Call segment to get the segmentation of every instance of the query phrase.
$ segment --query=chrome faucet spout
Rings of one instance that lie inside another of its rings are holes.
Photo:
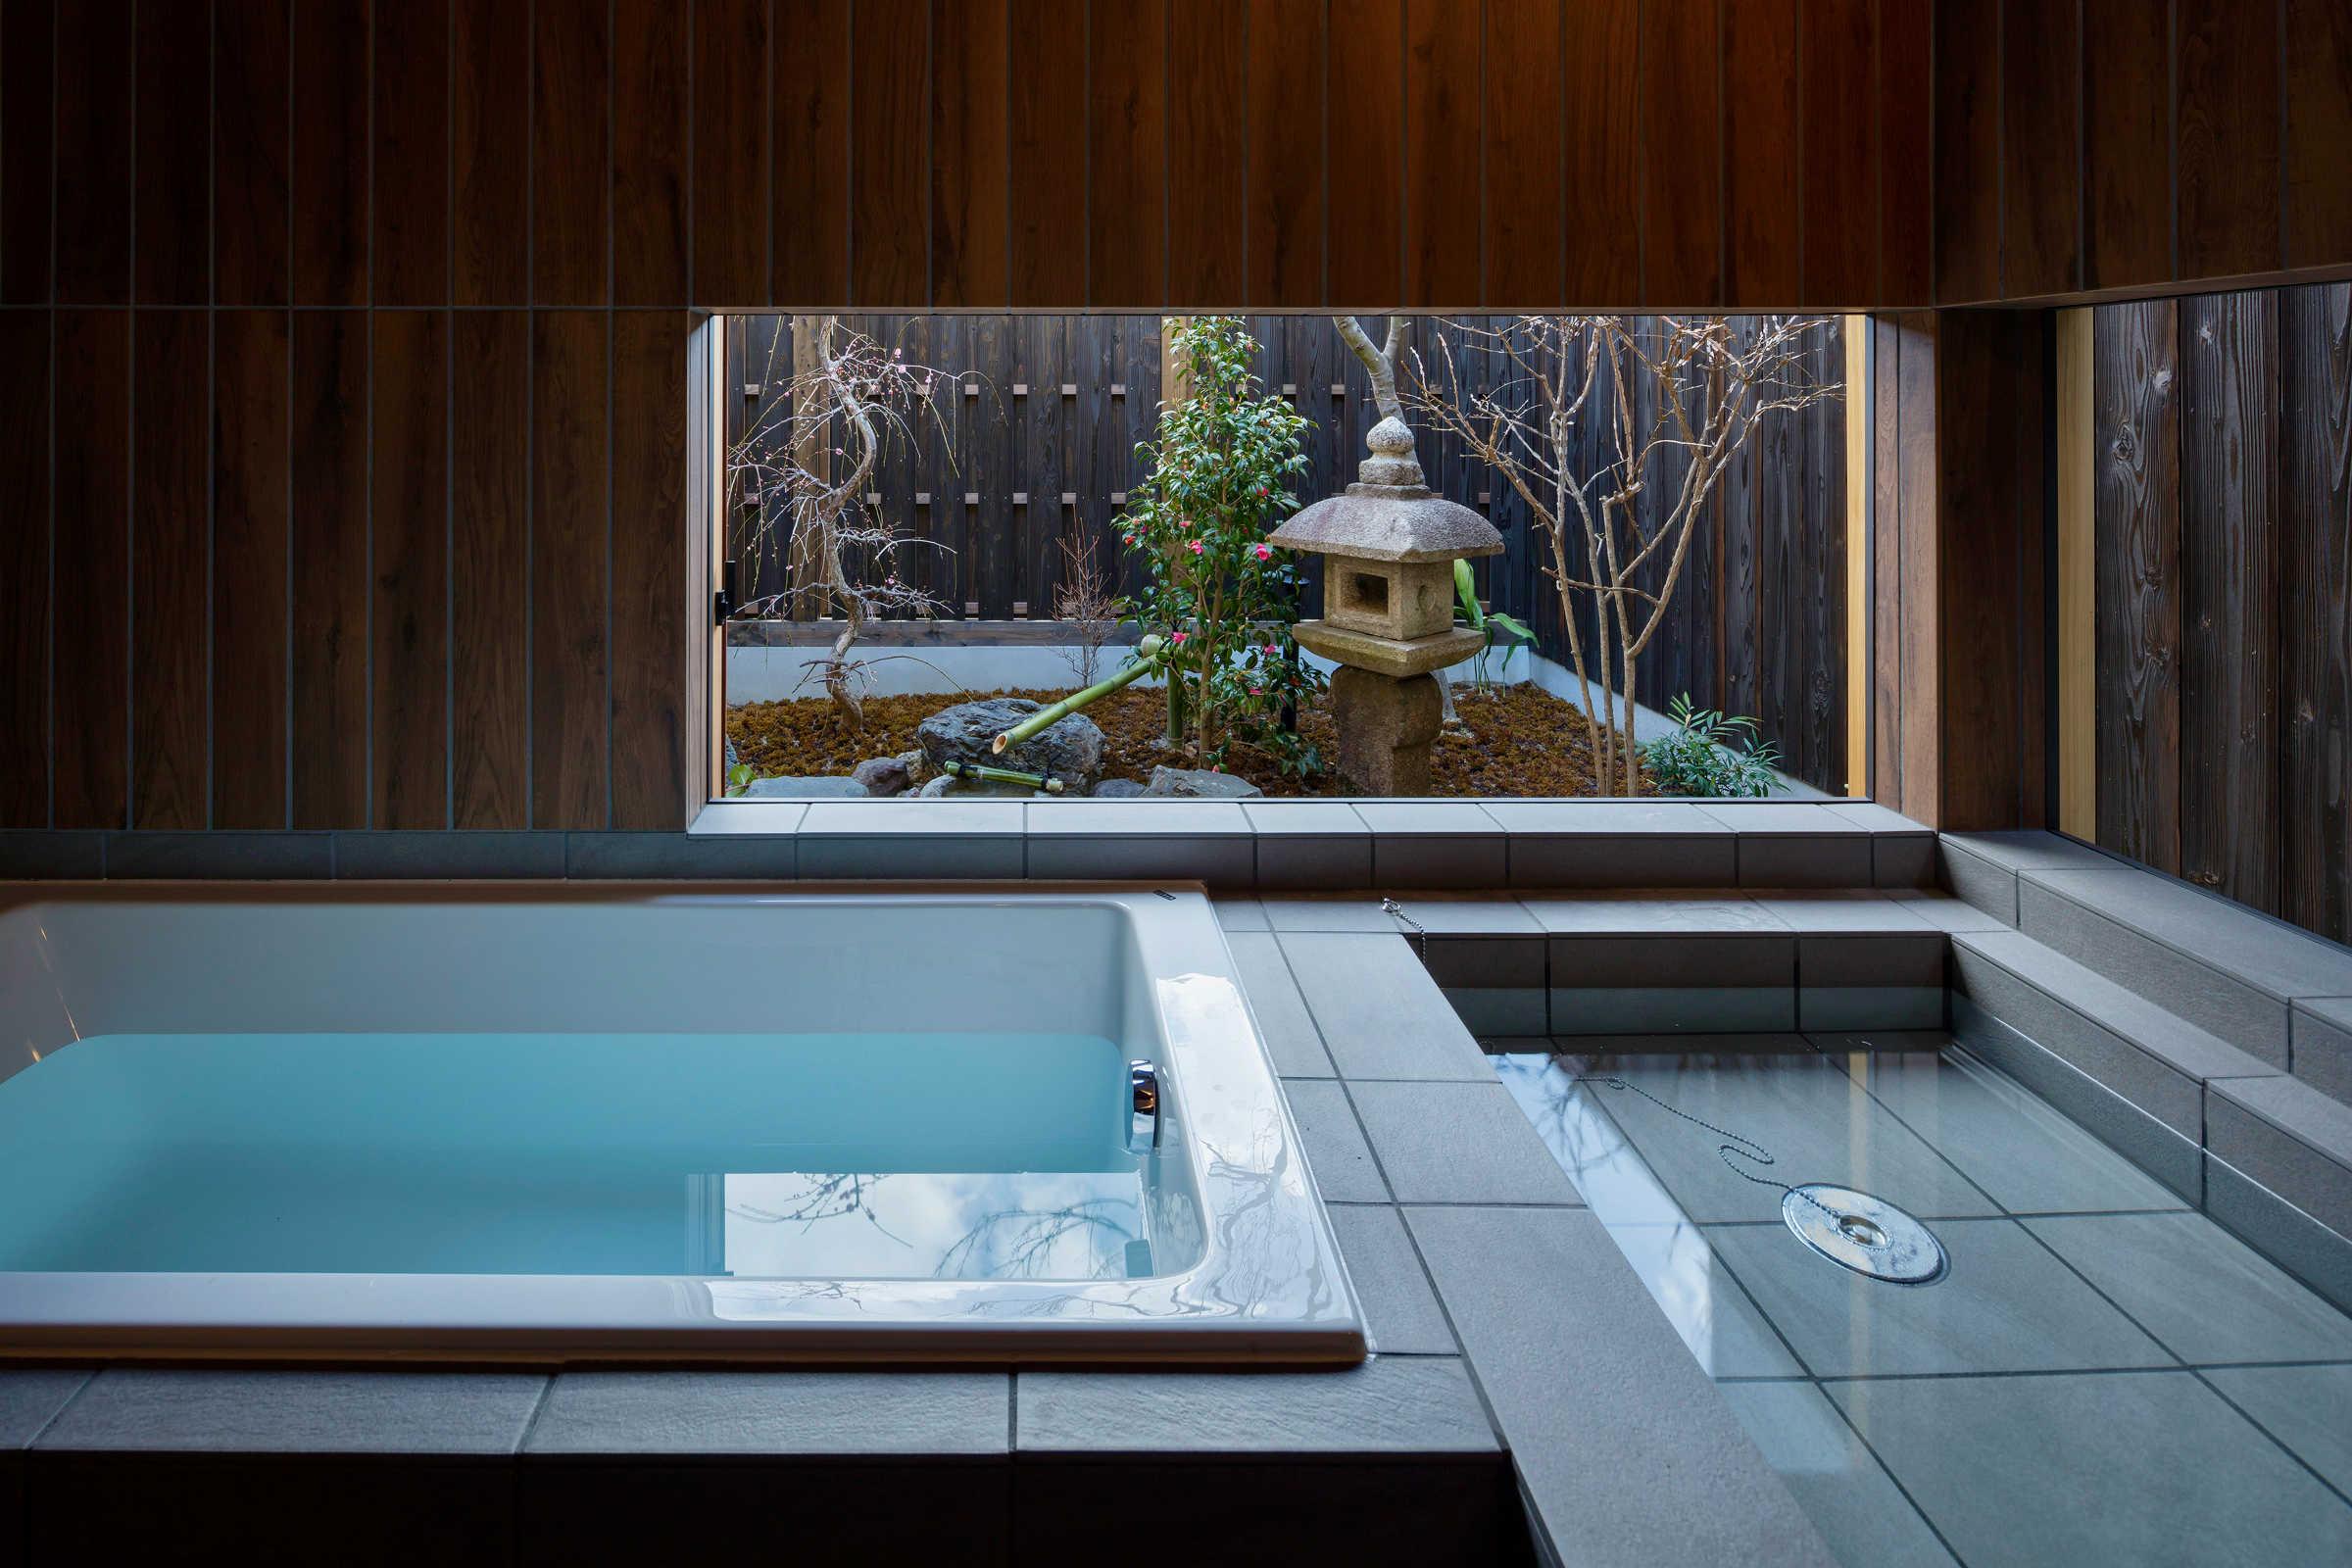
[[[1160,1146],[1161,1124],[1158,1076],[1156,1066],[1147,1059],[1130,1061],[1129,1078],[1131,1117],[1128,1133],[1128,1146],[1134,1148],[1135,1134],[1133,1118],[1150,1117],[1152,1126],[1152,1146],[1155,1149]]]

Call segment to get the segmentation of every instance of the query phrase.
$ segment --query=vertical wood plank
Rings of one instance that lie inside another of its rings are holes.
[[[2267,6],[2252,12],[2228,0],[2178,0],[2178,167],[2180,264],[2182,278],[2209,278],[2271,270],[2282,267],[2279,199],[2280,63],[2274,14]]]
[[[448,0],[414,0],[396,7],[380,6],[375,11],[374,148],[372,268],[374,301],[382,305],[414,306],[445,304],[450,291],[450,17]]]
[[[1938,6],[1935,11],[1934,171],[1936,256],[1935,298],[1939,305],[1987,301],[2000,298],[2001,236],[1999,118],[1998,5]]]
[[[851,298],[860,309],[917,309],[928,305],[927,191],[925,165],[930,88],[920,62],[927,61],[928,7],[924,0],[865,0],[855,9],[851,37]]]
[[[2073,6],[2049,4],[2004,4],[2000,9],[2002,35],[2003,194],[2002,287],[2005,298],[2057,294],[2079,287],[2079,163],[2074,151],[2082,73],[2077,50],[2077,17]]]
[[[1465,15],[1444,7],[1406,6],[1404,144],[1406,258],[1405,302],[1418,308],[1476,309],[1481,289],[1481,248],[1470,236],[1482,235],[1482,194],[1475,171],[1480,170],[1482,38]]]
[[[1874,740],[1871,793],[1880,804],[1902,810],[1902,537],[1900,523],[1900,433],[1902,334],[1894,317],[1871,318],[1874,394],[1871,406],[1872,476],[1872,728]]]
[[[368,822],[368,318],[365,312],[295,312],[292,338],[292,685],[290,717],[292,825],[297,828],[364,828]]]
[[[2181,385],[2180,537],[2181,622],[2180,788],[2181,876],[2268,912],[2279,913],[2278,461],[2278,315],[2274,290],[2189,297],[2180,304]]]
[[[1248,137],[1249,189],[1247,303],[1256,308],[1301,309],[1323,300],[1325,64],[1327,58],[1322,0],[1250,0],[1248,15],[1249,72]]]
[[[1638,232],[1641,209],[1638,184],[1641,95],[1636,77],[1638,7],[1619,3],[1605,15],[1587,13],[1583,22],[1593,29],[1579,65],[1608,61],[1606,70],[1587,75],[1583,93],[1564,92],[1562,9],[1558,0],[1496,0],[1486,8],[1486,83],[1484,97],[1484,271],[1480,298],[1489,307],[1539,310],[1579,294],[1574,285],[1562,296],[1564,268],[1579,285],[1598,285],[1591,267],[1608,250],[1605,271],[1626,285],[1621,294],[1582,296],[1633,300],[1638,296],[1639,268],[1625,266],[1628,244]],[[1574,172],[1569,177],[1592,220],[1577,226],[1588,239],[1606,232],[1610,245],[1566,247],[1562,182],[1563,115]]]
[[[2058,705],[2060,830],[2087,841],[2096,841],[2097,726],[2095,549],[2096,545],[2096,480],[2093,374],[2093,311],[2081,308],[2056,312],[2055,399],[2057,612],[2059,650],[2054,666]]]
[[[1087,220],[1083,205],[1072,196],[1086,187],[1088,100],[1071,85],[1084,79],[1088,57],[1086,0],[1021,0],[1010,7],[1010,59],[1020,63],[1010,81],[1008,161],[1010,246],[1010,300],[1016,308],[1083,309],[1087,298]]]
[[[294,239],[292,269],[293,300],[297,306],[358,306],[367,303],[368,290],[369,71],[368,0],[312,0],[296,7],[293,30],[291,213]]]
[[[264,830],[287,827],[288,533],[290,317],[283,311],[237,310],[217,312],[215,323],[213,471],[213,826]]]
[[[210,303],[210,183],[208,167],[212,39],[208,5],[185,5],[142,8],[131,52],[135,57],[135,291],[138,304],[152,306],[200,306]]]
[[[852,27],[849,0],[774,0],[772,212],[769,218],[770,301],[787,309],[838,308],[850,300],[850,212]],[[712,185],[698,177],[697,212],[710,205]]]
[[[74,439],[56,441],[53,473],[53,648],[73,653],[53,661],[53,827],[117,828],[127,826],[129,641],[130,316],[124,312],[64,311],[56,316],[54,429],[76,431]]]
[[[1712,307],[1721,301],[1723,125],[1721,108],[1722,40],[1714,8],[1683,5],[1642,8],[1642,206],[1644,210],[1642,301],[1658,308],[1687,309]]]
[[[2352,940],[2352,283],[2286,288],[2279,291],[2280,407],[2279,571],[2281,594],[2281,911],[2285,918],[2337,942]]]
[[[2102,846],[2175,875],[2180,868],[2180,523],[2178,306],[2170,300],[2097,308],[2093,331],[2095,419],[2098,754],[2100,761],[2096,814]]]
[[[679,306],[687,303],[689,45],[686,9],[664,0],[613,0],[613,299],[616,304]]]
[[[226,306],[282,306],[288,302],[289,231],[288,212],[289,8],[279,0],[215,0],[215,81],[212,134],[216,207],[213,231],[216,303]]]
[[[996,307],[1007,302],[1009,282],[1009,71],[1007,0],[931,0],[933,76],[930,115],[931,172],[930,299],[936,307]]]
[[[56,18],[54,0],[0,0],[0,149],[6,150],[0,160],[0,304],[47,303],[50,299],[53,198],[52,163],[55,147]],[[42,781],[44,813],[46,782]]]
[[[2136,0],[2082,0],[2082,124],[2085,219],[2083,287],[2097,289],[2147,283],[2173,276],[2172,186],[2175,148],[2171,121],[2171,33],[2167,9]]]
[[[530,603],[531,607],[531,827],[598,830],[609,826],[609,710],[608,641],[610,530],[607,454],[610,425],[608,317],[599,313],[543,311],[532,314]]]
[[[768,69],[772,52],[766,0],[699,0],[692,12],[694,32],[691,241],[693,303],[712,307],[748,307],[771,300],[768,246],[770,204],[743,194],[774,190],[771,161],[776,146],[770,123]],[[808,150],[796,138],[795,158]]]
[[[2014,331],[2014,395],[2009,412],[2017,457],[2014,485],[2017,543],[2011,571],[2016,590],[2015,683],[2018,697],[2015,720],[2019,737],[2019,768],[2014,784],[2012,824],[2020,829],[2041,829],[2050,825],[2048,636],[2046,561],[2051,519],[2048,505],[2050,456],[2044,443],[2048,427],[2047,402],[2052,364],[2049,336],[2052,312],[2013,313],[2008,320]]]
[[[134,611],[131,695],[132,826],[195,831],[208,825],[208,721],[207,571],[209,564],[207,460],[209,313],[151,309],[134,316],[132,542],[130,582]]]
[[[1801,283],[1800,227],[1791,218],[1801,210],[1801,110],[1797,0],[1724,0],[1723,102],[1726,192],[1725,300],[1731,306],[1781,307],[1797,298]]]
[[[457,312],[451,326],[455,361],[466,369],[453,380],[451,619],[453,827],[515,830],[529,825],[531,562],[530,553],[530,488],[531,326],[526,312]]]
[[[50,318],[46,313],[0,312],[0,827],[36,828],[49,826],[51,483],[50,479]]]
[[[1166,166],[1164,138],[1166,0],[1091,0],[1089,14],[1090,85],[1088,208],[1089,306],[1099,309],[1155,309],[1165,297]]]
[[[1243,303],[1250,175],[1247,153],[1250,113],[1246,95],[1249,10],[1247,0],[1187,0],[1168,9],[1167,123],[1168,299],[1173,306],[1231,309]]]
[[[133,142],[131,117],[122,113],[122,49],[132,33],[130,0],[94,0],[57,7],[55,160],[60,174],[55,183],[56,299],[64,305],[122,305],[130,302],[132,176]]]
[[[1802,301],[1810,309],[1848,307],[1871,302],[1877,295],[1878,179],[1874,89],[1878,62],[1877,6],[1870,0],[1807,0],[1802,17],[1803,97]]]
[[[1880,302],[1890,307],[1928,304],[1933,293],[1933,39],[1931,7],[1897,4],[1880,6],[1881,38],[1877,101],[1880,144]]]
[[[2287,267],[2302,268],[2352,262],[2352,180],[2345,175],[2352,163],[2352,10],[2334,0],[2286,0],[2287,21],[2285,163],[2287,218]]]
[[[530,97],[520,86],[532,72],[528,9],[510,0],[455,0],[452,120],[453,299],[462,306],[522,305],[530,298]]]
[[[449,478],[448,315],[429,311],[386,311],[372,317],[370,640],[371,826],[380,829],[443,828],[449,825],[447,754]]]
[[[1946,821],[1941,614],[1943,601],[1938,542],[1944,511],[1939,464],[1938,392],[1943,348],[1941,318],[1934,312],[1905,312],[1898,317],[1899,348],[1895,476],[1900,542],[1895,568],[1900,596],[1899,810],[1935,827]]]
[[[619,829],[681,830],[680,804],[687,786],[689,710],[686,672],[690,641],[686,572],[690,519],[686,505],[687,437],[684,401],[676,394],[686,377],[686,349],[692,322],[683,312],[626,313],[613,318],[612,826]]]
[[[1329,0],[1329,54],[1325,87],[1328,122],[1326,251],[1329,306],[1346,311],[1394,309],[1404,301],[1403,130],[1404,122],[1403,0]]]
[[[606,7],[541,0],[534,17],[532,91],[532,241],[534,304],[594,307],[610,300],[610,41]]]

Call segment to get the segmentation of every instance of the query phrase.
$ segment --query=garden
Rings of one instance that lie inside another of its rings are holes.
[[[1843,353],[1836,318],[1390,318],[1376,338],[1354,318],[731,318],[727,452],[727,793],[731,796],[1699,796],[1844,793]]]

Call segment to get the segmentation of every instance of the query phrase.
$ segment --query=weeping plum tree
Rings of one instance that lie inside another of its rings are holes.
[[[1460,438],[1465,455],[1496,471],[1523,500],[1549,546],[1544,571],[1556,590],[1595,763],[1598,794],[1637,794],[1641,762],[1632,739],[1639,659],[1664,623],[1708,499],[1759,422],[1841,395],[1838,384],[1816,379],[1807,368],[1807,353],[1834,324],[1829,317],[1738,318],[1524,317],[1501,330],[1456,323],[1442,337],[1434,366],[1412,355],[1401,401],[1433,425]],[[1504,369],[1493,386],[1464,381],[1456,353],[1470,346],[1498,357]]]

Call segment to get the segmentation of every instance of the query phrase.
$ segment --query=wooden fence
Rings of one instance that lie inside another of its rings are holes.
[[[2102,306],[2093,315],[2096,836],[2101,845],[2339,941],[2352,941],[2352,284],[2332,283]]]
[[[1141,586],[1137,563],[1120,561],[1114,518],[1143,472],[1133,449],[1152,435],[1160,387],[1158,317],[866,316],[843,321],[947,375],[942,406],[948,435],[892,455],[874,486],[884,519],[916,545],[906,558],[946,616],[989,620],[1049,617],[1063,563],[1058,541],[1080,527],[1094,533],[1100,560],[1123,572],[1122,591]],[[1789,772],[1838,794],[1845,788],[1846,530],[1844,403],[1833,400],[1764,425],[1728,473],[1697,530],[1668,619],[1639,662],[1642,699],[1654,708],[1687,691],[1698,706],[1756,715]],[[1374,411],[1368,378],[1325,316],[1250,317],[1264,387],[1292,398],[1310,419],[1299,495],[1308,501],[1336,493],[1352,479]],[[1548,658],[1569,660],[1546,545],[1519,497],[1451,439],[1422,431],[1418,452],[1433,488],[1490,517],[1506,541],[1506,553],[1476,564],[1481,593],[1495,608],[1528,621]],[[792,360],[792,318],[764,316],[729,318],[728,429],[730,444],[776,408]],[[1482,389],[1508,384],[1502,352],[1431,317],[1414,318],[1407,344],[1432,362],[1449,336],[1464,383]],[[733,540],[747,597],[784,589],[786,529],[737,515]],[[1809,354],[1808,373],[1832,383],[1842,379],[1843,342],[1835,318]],[[1320,612],[1319,559],[1302,614]],[[1464,325],[1504,330],[1509,318],[1471,318]],[[1680,475],[1657,472],[1652,488],[1669,489]]]

